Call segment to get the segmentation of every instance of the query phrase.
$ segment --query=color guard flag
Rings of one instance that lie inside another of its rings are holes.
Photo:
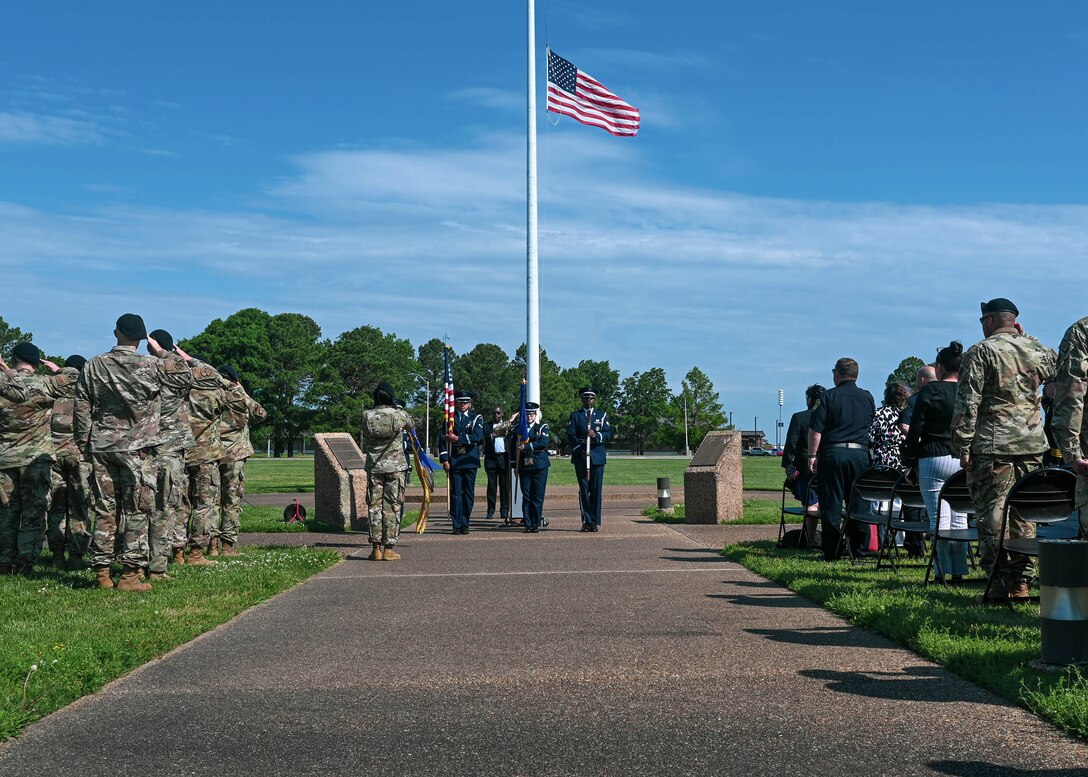
[[[571,117],[583,124],[600,127],[617,136],[636,136],[641,122],[639,110],[625,102],[583,71],[578,70],[571,62],[557,55],[549,49],[547,53],[547,110]]]
[[[455,412],[455,393],[450,358],[450,349],[447,345],[444,352],[444,380],[445,384],[444,393],[444,405],[445,419],[447,434],[452,434],[454,424]]]

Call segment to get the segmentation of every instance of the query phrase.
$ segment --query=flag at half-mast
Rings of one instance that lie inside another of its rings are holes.
[[[453,430],[455,415],[455,393],[450,358],[450,348],[446,347],[444,351],[444,404],[445,422],[447,434],[452,434]]]
[[[625,102],[589,75],[578,69],[569,61],[549,50],[547,52],[547,94],[546,107],[549,111],[569,116],[584,124],[600,127],[617,136],[636,136],[640,123],[640,114],[638,109]]]

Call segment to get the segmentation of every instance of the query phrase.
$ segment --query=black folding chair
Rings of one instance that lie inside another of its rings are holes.
[[[989,603],[997,599],[992,592],[1005,551],[1035,557],[1039,556],[1039,538],[1017,538],[1005,539],[1010,513],[1015,510],[1021,519],[1039,527],[1064,522],[1075,512],[1076,475],[1069,470],[1053,467],[1035,470],[1025,475],[1014,484],[1006,500],[1002,513],[1002,525],[999,533],[997,553],[982,598],[982,603]],[[1081,534],[1078,520],[1076,530],[1065,536],[1051,536],[1052,539],[1073,539]],[[1037,601],[1037,597],[1030,597],[1030,601]],[[1011,601],[1006,598],[1006,602],[1011,606]]]
[[[938,498],[938,510],[941,504],[948,504],[950,511],[966,514],[968,525],[967,529],[940,529],[939,514],[932,534],[929,560],[924,585],[929,583],[931,573],[939,564],[936,557],[938,540],[953,543],[965,543],[968,547],[968,559],[971,569],[977,569],[976,559],[979,536],[977,528],[972,525],[975,518],[975,508],[967,484],[967,471],[961,469],[945,481]],[[944,570],[940,570],[940,577],[945,586],[948,587],[948,576]]]
[[[778,542],[780,545],[787,530],[787,516],[800,516],[802,519],[802,531],[797,545],[800,546],[804,540],[803,524],[804,514],[804,506],[798,507],[786,506],[787,494],[794,498],[790,486],[790,481],[787,477],[783,483],[781,496],[780,519],[780,524],[778,538]]]
[[[846,510],[843,515],[835,556],[841,555],[843,542],[846,541],[849,555],[852,562],[857,563],[852,544],[847,539],[852,525],[869,526],[877,526],[879,531],[888,532],[892,511],[892,500],[895,487],[901,476],[897,469],[882,465],[875,465],[864,471],[857,477],[851,487]],[[872,512],[872,503],[888,502],[887,514],[880,512]],[[863,512],[866,506],[870,511]],[[882,535],[880,542],[885,541]]]
[[[926,510],[925,502],[918,484],[909,483],[904,474],[895,485],[892,498],[893,504],[889,509],[894,511],[894,500],[899,499],[901,506],[899,514],[890,518],[877,561],[877,569],[881,568],[882,563],[886,558],[894,572],[898,570],[900,549],[896,543],[896,536],[899,531],[929,535],[929,520],[906,520],[902,519],[903,511],[909,508],[914,509]],[[920,567],[921,563],[904,565]]]

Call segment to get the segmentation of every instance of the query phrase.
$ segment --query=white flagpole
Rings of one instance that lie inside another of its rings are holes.
[[[540,366],[539,357],[540,341],[538,255],[537,155],[536,150],[537,131],[536,110],[535,0],[528,0],[528,22],[527,149],[527,311],[526,365],[527,401],[540,402]]]

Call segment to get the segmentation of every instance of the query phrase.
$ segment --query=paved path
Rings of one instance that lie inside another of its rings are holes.
[[[405,535],[401,562],[367,562],[356,535],[339,536],[344,562],[30,728],[24,738],[0,750],[1,775],[245,774],[276,775],[877,775],[1085,775],[1088,748],[997,698],[721,558],[717,547],[742,527],[677,527],[646,522],[635,505],[611,504],[601,533],[581,534],[575,510],[549,509],[553,527],[536,536],[495,528],[451,537],[437,520],[424,536]]]

